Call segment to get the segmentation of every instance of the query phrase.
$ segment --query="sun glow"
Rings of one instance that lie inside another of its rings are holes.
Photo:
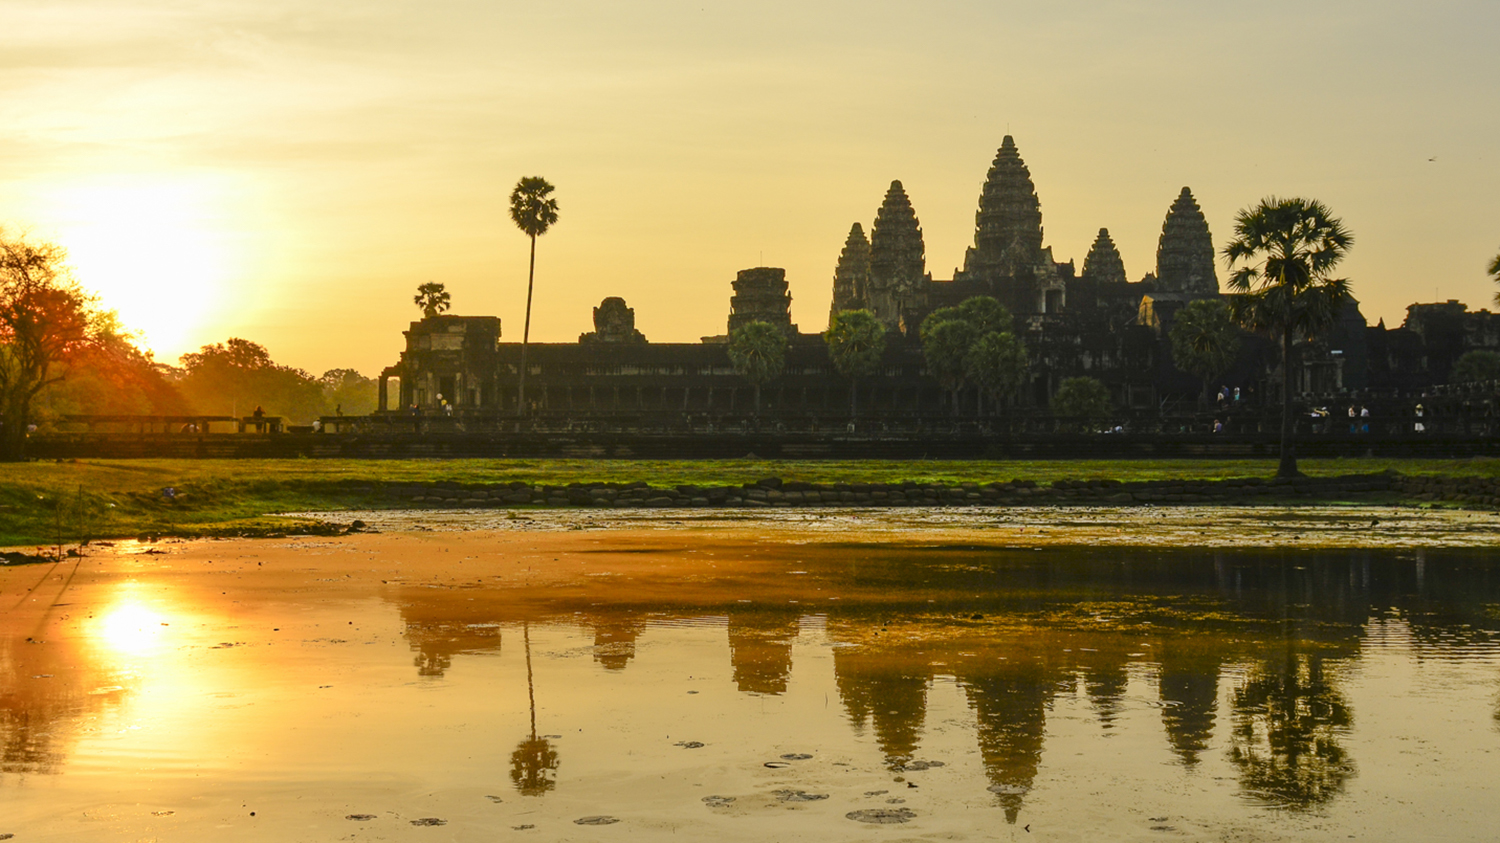
[[[163,356],[163,362],[202,343],[215,318],[231,309],[235,283],[242,267],[235,238],[227,219],[230,199],[225,189],[209,180],[141,176],[78,183],[58,189],[52,196],[57,242],[68,250],[69,261],[81,285],[99,295],[103,306],[117,311],[126,330],[138,333],[139,343]]]

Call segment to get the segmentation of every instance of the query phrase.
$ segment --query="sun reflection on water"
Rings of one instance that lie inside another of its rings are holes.
[[[160,649],[170,628],[169,622],[159,613],[132,596],[128,596],[97,617],[93,637],[106,648],[120,654],[132,656],[148,656]]]

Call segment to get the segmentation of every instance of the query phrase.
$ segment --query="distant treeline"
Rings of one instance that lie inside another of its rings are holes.
[[[44,428],[52,421],[69,414],[229,415],[248,416],[258,407],[268,415],[285,417],[293,424],[306,424],[321,415],[363,415],[375,410],[377,402],[377,382],[352,369],[331,369],[316,377],[302,369],[276,364],[266,349],[257,343],[237,338],[202,347],[200,351],[181,356],[180,366],[159,363],[124,336],[114,335],[95,347],[61,365],[63,379],[45,388],[34,408],[33,420]]]

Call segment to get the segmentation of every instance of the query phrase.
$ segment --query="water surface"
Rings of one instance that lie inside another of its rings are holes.
[[[834,538],[602,530],[573,533],[430,533],[306,540],[127,544],[59,566],[0,569],[0,830],[22,840],[489,840],[518,834],[546,840],[633,839],[823,840],[910,839],[1122,840],[1491,839],[1500,819],[1492,784],[1500,778],[1500,553],[1489,549],[1300,549],[1012,548],[932,541],[919,548]]]

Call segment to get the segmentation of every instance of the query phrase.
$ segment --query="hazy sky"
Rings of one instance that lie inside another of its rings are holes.
[[[543,175],[557,186],[562,218],[540,241],[532,339],[569,342],[591,327],[591,309],[606,295],[625,296],[649,340],[686,341],[723,332],[735,271],[762,264],[787,268],[794,320],[807,332],[825,326],[834,264],[852,221],[869,225],[891,179],[902,179],[922,223],[933,277],[949,278],[971,240],[979,189],[1003,135],[1013,134],[1038,186],[1046,237],[1057,259],[1081,263],[1099,227],[1109,227],[1133,281],[1151,270],[1163,216],[1182,185],[1191,186],[1221,247],[1237,210],[1271,194],[1312,196],[1329,204],[1358,238],[1345,267],[1368,319],[1399,323],[1409,302],[1460,298],[1478,310],[1494,298],[1483,268],[1500,247],[1500,64],[1494,48],[1500,5],[1493,0],[1267,0],[879,2],[583,2],[276,0],[0,0],[0,223],[68,246],[78,275],[165,359],[235,335],[266,344],[275,359],[314,371],[349,365],[371,375],[396,361],[418,283],[446,283],[457,313],[500,315],[507,340],[521,337],[528,243],[507,218],[507,193],[520,176]]]

